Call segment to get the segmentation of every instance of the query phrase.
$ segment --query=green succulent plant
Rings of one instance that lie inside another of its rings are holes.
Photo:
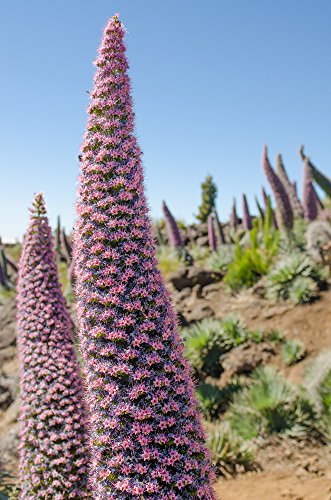
[[[300,340],[292,339],[284,341],[281,351],[281,353],[284,363],[289,366],[294,364],[304,358],[306,352],[303,344]]]
[[[247,388],[235,395],[226,417],[231,429],[239,436],[248,441],[259,436],[265,436],[274,433],[280,433],[295,436],[307,434],[311,429],[315,428],[316,414],[313,406],[305,395],[299,391],[297,387],[291,384],[279,373],[273,367],[259,367],[251,377],[251,383]]]
[[[219,423],[209,424],[206,426],[207,434],[207,445],[211,453],[212,462],[216,469],[219,475],[223,475],[228,476],[229,474],[233,475],[237,472],[239,467],[245,471],[254,469],[255,453],[253,446],[249,444],[234,434],[226,423]]]
[[[266,296],[272,300],[286,299],[290,298],[295,304],[308,302],[315,298],[319,289],[325,287],[328,274],[327,270],[319,264],[314,261],[311,257],[304,253],[295,253],[281,260],[273,270],[268,274],[267,289]]]

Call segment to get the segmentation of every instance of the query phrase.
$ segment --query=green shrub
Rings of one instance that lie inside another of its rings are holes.
[[[158,267],[164,276],[167,277],[173,272],[177,271],[183,263],[177,250],[169,246],[164,245],[158,247],[157,250]]]
[[[207,434],[207,445],[211,453],[212,462],[216,469],[219,475],[233,475],[237,473],[239,469],[247,471],[254,468],[254,463],[255,455],[253,447],[234,434],[226,423],[219,423],[217,424],[209,424],[206,426]]]
[[[224,280],[232,291],[237,291],[243,287],[250,287],[262,277],[268,273],[271,264],[278,251],[279,232],[273,229],[270,225],[265,223],[263,231],[259,233],[257,225],[250,231],[250,247],[243,247],[238,243],[236,244],[233,262],[228,266],[228,270]]]
[[[273,271],[268,275],[267,290],[266,296],[270,299],[274,300],[291,298],[294,303],[303,303],[312,300],[316,295],[318,289],[322,289],[325,286],[328,275],[326,269],[314,261],[311,257],[306,254],[299,253],[295,253],[287,257],[280,261]]]
[[[189,246],[189,252],[192,257],[194,262],[199,265],[203,267],[205,266],[208,261],[210,257],[210,251],[209,247],[205,247],[197,244],[198,243],[194,243]]]
[[[250,385],[242,391],[235,395],[226,417],[232,430],[239,436],[247,440],[273,433],[283,433],[294,436],[301,435],[309,432],[315,425],[315,412],[313,406],[301,392],[272,367],[261,367],[256,370],[252,376]]]
[[[303,344],[300,340],[290,339],[284,342],[281,352],[284,363],[289,366],[294,364],[304,358],[305,354],[305,349]]]
[[[223,273],[227,271],[228,267],[234,259],[235,251],[235,246],[231,244],[223,244],[225,245],[220,245],[216,252],[212,253],[207,263],[208,268],[215,272]]]

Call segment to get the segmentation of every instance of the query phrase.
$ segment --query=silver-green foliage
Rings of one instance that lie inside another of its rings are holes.
[[[310,222],[307,228],[306,235],[307,246],[307,250],[316,260],[321,261],[322,259],[322,249],[323,245],[331,241],[331,226],[329,222],[318,220]]]
[[[213,318],[206,318],[191,326],[182,329],[182,333],[185,343],[185,353],[186,357],[195,371],[204,375],[219,376],[221,372],[220,357],[234,347],[246,341],[247,337],[247,333],[240,320],[235,317],[228,317],[221,321]]]
[[[209,382],[205,382],[198,385],[196,392],[200,408],[206,420],[210,421],[216,419],[219,415],[225,411],[232,400],[234,394],[242,390],[245,385],[244,381],[240,378],[236,378],[224,387],[221,388]]]
[[[324,288],[328,275],[327,270],[305,253],[297,253],[286,257],[279,262],[273,270],[269,273],[267,283],[267,297],[273,300],[284,299],[290,298],[295,304],[310,302],[317,294],[319,289]]]
[[[282,357],[286,365],[290,366],[294,364],[304,358],[305,354],[305,348],[303,344],[300,340],[294,339],[289,339],[284,342],[281,351]]]
[[[231,244],[223,244],[225,245],[220,245],[217,251],[213,252],[212,253],[206,265],[213,271],[221,273],[226,271],[229,265],[230,265],[234,258],[235,249],[235,245]]]
[[[259,368],[252,374],[250,385],[242,391],[235,395],[226,417],[232,431],[242,438],[248,440],[274,433],[282,433],[293,436],[304,435],[315,427],[315,412],[312,404],[304,394],[295,386],[289,383],[285,378],[273,368],[268,366]]]
[[[327,441],[331,441],[331,349],[321,352],[307,368],[304,379],[304,386],[310,398],[313,402],[317,410],[318,415],[321,420],[321,429]]]
[[[239,471],[237,469],[249,470],[253,468],[255,456],[254,449],[251,444],[249,444],[232,432],[227,423],[211,423],[207,425],[207,445],[211,453],[212,462],[220,475],[232,475]]]

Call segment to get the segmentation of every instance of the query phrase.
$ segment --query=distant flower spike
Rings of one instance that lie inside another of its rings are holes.
[[[309,164],[312,170],[313,179],[319,186],[327,195],[329,197],[331,197],[331,180],[319,170],[317,168],[311,161],[308,157]],[[304,162],[307,157],[304,152],[304,146],[302,145],[299,150],[299,154]]]
[[[71,322],[60,287],[52,244],[52,238],[42,194],[36,194],[31,211],[30,225],[24,239],[18,278],[17,316],[18,322],[18,341],[20,358],[21,392],[20,475],[22,492],[21,496],[22,500],[32,500],[38,498],[64,498],[63,494],[67,491],[66,498],[78,499],[89,498],[87,490],[87,472],[88,448],[86,439],[82,387],[73,340]]]
[[[236,201],[234,197],[230,218],[230,226],[234,229],[236,230],[238,225],[238,219],[236,205]]]
[[[243,224],[245,229],[247,230],[251,230],[253,226],[252,222],[252,218],[249,211],[249,208],[246,196],[244,193],[242,196],[243,217]]]
[[[276,173],[283,184],[289,198],[290,202],[293,212],[294,216],[298,218],[303,218],[303,209],[300,202],[295,188],[290,181],[283,162],[282,157],[279,153],[276,158]]]
[[[312,174],[312,170],[309,162],[309,158],[306,158],[304,162],[303,187],[303,201],[304,215],[306,220],[311,221],[316,220],[318,212],[316,195],[313,187],[312,180],[313,179]]]
[[[184,245],[183,244],[180,232],[177,224],[175,219],[164,201],[163,202],[162,207],[165,220],[168,238],[170,246],[174,247],[175,248],[180,248]]]
[[[217,249],[217,242],[215,229],[214,222],[214,217],[211,213],[208,218],[208,236],[209,246],[211,251],[216,251]]]
[[[263,156],[263,167],[266,177],[273,192],[276,201],[277,207],[278,225],[284,227],[287,229],[292,229],[293,225],[293,213],[289,198],[283,184],[271,166],[267,154],[267,149],[264,145]]]
[[[221,244],[226,244],[226,241],[222,225],[219,218],[216,210],[214,210],[214,214],[216,226],[218,231],[219,240]]]
[[[200,422],[189,365],[183,356],[183,345],[177,330],[177,322],[164,281],[157,267],[152,229],[145,197],[141,153],[134,134],[134,118],[124,41],[125,29],[117,17],[113,17],[106,27],[96,63],[97,69],[82,154],[80,182],[78,195],[74,250],[77,276],[76,292],[80,342],[85,366],[87,389],[91,417],[92,453],[91,476],[94,500],[142,498],[163,500],[196,498],[206,500],[214,498],[211,482],[212,477],[208,454],[204,445],[204,433]]]

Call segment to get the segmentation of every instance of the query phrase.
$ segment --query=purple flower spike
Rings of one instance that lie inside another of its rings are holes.
[[[217,249],[217,241],[214,223],[214,217],[211,213],[208,217],[208,236],[209,246],[211,251],[216,251]]]
[[[183,355],[183,345],[177,330],[177,319],[155,257],[154,238],[145,195],[141,153],[134,132],[134,118],[124,41],[125,30],[117,15],[106,26],[96,65],[95,85],[92,93],[85,139],[82,149],[81,173],[78,195],[74,251],[76,266],[76,291],[79,334],[84,364],[90,413],[90,426],[92,449],[91,480],[94,500],[145,498],[162,500],[189,499],[214,499],[210,461],[204,442],[204,435],[196,402],[190,368]]]
[[[252,218],[250,214],[248,204],[247,199],[245,194],[242,195],[243,216],[243,224],[245,229],[247,230],[251,230],[253,226],[252,222]]]
[[[303,218],[303,209],[301,205],[300,201],[297,195],[297,191],[295,186],[290,182],[287,172],[285,168],[281,154],[278,154],[276,158],[276,173],[283,185],[286,191],[293,211],[293,215],[298,218]]]
[[[293,213],[289,198],[283,185],[281,181],[271,166],[267,154],[267,148],[268,147],[264,146],[263,153],[263,167],[266,177],[273,192],[276,201],[277,207],[278,225],[284,227],[287,229],[292,229],[293,225]]]
[[[181,248],[183,245],[181,235],[177,224],[175,219],[164,201],[163,200],[162,208],[165,219],[166,226],[168,238],[170,245],[171,246],[175,248]]]
[[[230,226],[234,229],[236,230],[238,225],[238,219],[236,207],[236,201],[237,200],[233,199],[233,203],[230,218]]]
[[[60,287],[52,244],[52,237],[42,195],[38,194],[35,198],[31,212],[30,224],[24,239],[19,269],[17,307],[21,399],[20,420],[20,459],[21,499],[32,500],[38,498],[48,498],[61,499],[66,491],[66,498],[79,499],[90,498],[87,489],[87,473],[88,449],[85,430],[85,420],[82,389],[78,364],[74,348],[71,322]]]
[[[312,181],[313,180],[311,167],[309,163],[309,158],[306,157],[304,161],[303,187],[303,197],[302,195],[303,203],[304,215],[306,220],[311,221],[316,220],[318,213],[317,200]]]

